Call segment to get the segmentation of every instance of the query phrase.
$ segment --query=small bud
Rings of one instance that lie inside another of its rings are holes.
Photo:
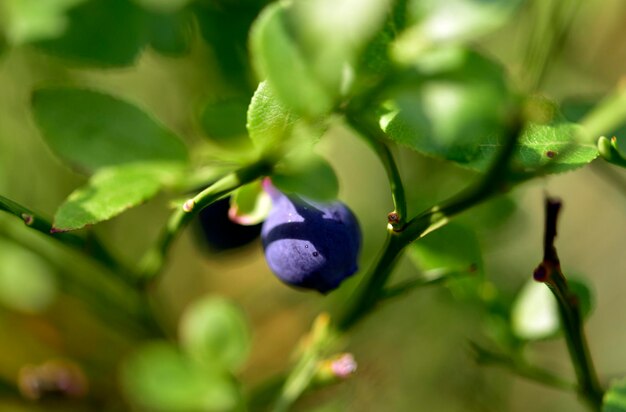
[[[357,364],[352,354],[347,353],[342,355],[331,363],[331,368],[335,376],[344,379],[356,372],[357,368]]]
[[[399,214],[395,211],[391,212],[387,215],[388,223],[393,225],[398,223],[400,219],[400,218]]]
[[[329,384],[337,382],[339,380],[343,380],[349,377],[357,371],[357,364],[352,354],[348,353],[343,353],[322,361],[318,364],[318,368],[315,377],[315,382],[319,384]]]
[[[183,205],[183,211],[188,213],[192,211],[195,206],[195,200],[193,199],[188,199]]]
[[[546,268],[542,265],[541,265],[537,267],[533,273],[533,277],[535,281],[540,282],[545,282],[547,278],[547,273]]]
[[[31,215],[26,213],[22,213],[21,216],[24,222],[27,226],[31,226],[34,222],[34,217]]]

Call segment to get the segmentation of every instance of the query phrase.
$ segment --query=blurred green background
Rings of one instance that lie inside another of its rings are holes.
[[[43,85],[74,85],[104,91],[137,104],[187,140],[197,164],[210,164],[213,154],[227,152],[234,146],[210,138],[202,129],[202,114],[206,105],[234,98],[248,99],[256,83],[245,62],[247,27],[264,4],[251,1],[197,1],[180,8],[185,1],[138,0],[131,7],[123,0],[112,0],[93,15],[93,29],[113,33],[99,42],[81,46],[87,60],[73,59],[58,40],[72,24],[68,14],[81,0],[0,0],[0,18],[4,45],[0,57],[0,194],[51,217],[72,190],[87,181],[57,160],[42,139],[31,114],[30,100],[33,89]],[[74,253],[28,228],[12,216],[0,213],[0,411],[127,410],[118,386],[118,366],[140,340],[95,316],[81,300],[85,284],[120,294],[101,270]],[[457,302],[446,288],[436,287],[417,290],[379,309],[353,332],[347,347],[360,365],[357,374],[345,382],[305,396],[295,409],[305,411],[585,411],[574,395],[528,382],[500,369],[476,366],[468,342],[484,335],[483,312],[468,303]],[[597,304],[586,326],[590,345],[602,383],[626,374],[626,329],[623,324],[626,258],[626,174],[598,161],[583,169],[527,183],[498,200],[463,215],[460,220],[478,231],[487,277],[511,297],[521,288],[541,259],[544,192],[563,198],[564,206],[557,242],[564,271],[588,279]],[[174,246],[166,272],[150,294],[161,320],[175,333],[178,320],[189,303],[208,294],[224,295],[241,305],[250,323],[253,337],[251,354],[240,375],[245,387],[251,387],[290,366],[292,350],[320,311],[342,305],[360,279],[357,275],[329,297],[296,291],[282,285],[265,266],[260,241],[233,252],[214,254],[202,248],[190,227]],[[558,102],[581,97],[598,98],[614,88],[626,69],[626,3],[620,0],[584,1],[572,25],[572,32],[552,61],[541,92]],[[340,180],[340,198],[356,212],[365,234],[360,266],[366,268],[381,246],[385,235],[386,215],[392,208],[385,172],[369,148],[338,120],[316,148],[333,166]],[[93,228],[122,260],[132,264],[147,249],[168,217],[171,194],[166,194]],[[474,175],[455,166],[398,148],[395,153],[406,179],[410,210],[416,213],[464,187]],[[67,359],[82,367],[88,383],[88,395],[74,400],[29,400],[14,391],[21,370],[54,359]],[[523,38],[535,25],[524,4],[507,25],[477,41],[475,47],[497,58],[515,79],[522,78]],[[563,340],[557,339],[531,345],[530,356],[539,364],[572,378],[573,374]],[[393,277],[399,281],[419,273],[406,256]],[[116,8],[140,7],[152,14],[120,20]]]

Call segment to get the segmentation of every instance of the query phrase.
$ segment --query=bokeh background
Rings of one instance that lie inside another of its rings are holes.
[[[51,53],[46,41],[60,36],[68,23],[66,12],[76,1],[0,0],[0,21],[5,45],[0,55],[0,194],[51,217],[71,191],[85,182],[85,178],[67,168],[47,148],[33,120],[29,103],[33,89],[45,84],[68,84],[101,90],[137,104],[180,135],[198,153],[196,161],[210,163],[212,153],[228,151],[233,146],[211,139],[202,129],[202,113],[206,105],[238,94],[236,75],[220,55],[243,41],[228,31],[245,29],[257,11],[242,19],[224,13],[219,33],[211,40],[197,16],[228,1],[199,1],[187,6],[194,10],[186,35],[189,41],[183,51],[148,44],[127,64],[103,68]],[[118,383],[118,365],[139,342],[96,317],[80,299],[81,284],[112,288],[101,271],[74,253],[28,228],[12,216],[0,214],[0,383],[0,410],[10,411],[126,410]],[[346,346],[360,364],[357,374],[345,382],[304,396],[294,409],[305,411],[585,411],[573,393],[548,388],[516,377],[504,370],[475,365],[469,346],[470,339],[480,339],[484,331],[484,313],[473,305],[455,300],[447,288],[437,286],[417,290],[380,308],[352,333]],[[603,385],[626,373],[626,329],[623,324],[626,260],[626,174],[597,160],[583,169],[526,183],[493,202],[461,216],[460,220],[477,231],[482,249],[486,276],[512,300],[541,259],[544,192],[564,199],[557,243],[564,271],[588,280],[596,302],[587,324],[588,341]],[[189,303],[208,294],[224,295],[242,306],[252,328],[253,348],[240,376],[246,388],[257,384],[290,366],[290,354],[319,311],[340,307],[358,282],[358,274],[330,296],[299,292],[282,285],[265,266],[260,241],[234,251],[217,254],[206,249],[191,226],[174,246],[165,274],[150,294],[162,320],[175,334],[177,321]],[[626,4],[619,0],[595,0],[582,3],[564,45],[552,59],[540,92],[559,102],[574,98],[597,99],[615,88],[626,70]],[[392,209],[388,185],[383,168],[368,147],[338,120],[315,149],[332,164],[340,180],[340,198],[356,212],[365,238],[359,266],[366,269],[385,239],[386,214]],[[119,258],[133,265],[151,243],[169,214],[169,200],[176,194],[168,193],[93,228]],[[416,213],[468,184],[476,175],[449,164],[396,147],[395,153],[406,181],[410,210]],[[89,382],[89,396],[75,400],[31,400],[16,391],[20,370],[53,359],[68,359],[83,368]],[[474,46],[498,59],[514,78],[522,76],[523,39],[534,24],[524,5],[506,25],[479,40]],[[528,355],[538,364],[574,379],[563,339],[556,339],[530,345]],[[406,256],[393,276],[396,281],[420,273]],[[116,46],[127,41],[122,37],[110,45],[91,44],[93,48]],[[169,7],[145,0],[143,7]],[[128,23],[113,20],[111,30]]]

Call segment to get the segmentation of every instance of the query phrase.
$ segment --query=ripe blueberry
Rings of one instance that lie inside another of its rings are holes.
[[[200,211],[198,216],[200,237],[205,241],[203,242],[211,251],[218,252],[236,248],[243,246],[253,241],[259,236],[261,228],[261,224],[249,226],[244,226],[236,223],[229,219],[228,213],[230,206],[229,198],[225,198],[216,201]]]
[[[266,188],[272,198],[273,207],[261,230],[261,236],[268,265],[280,280],[292,286],[316,290],[322,293],[327,293],[337,288],[343,280],[357,272],[357,259],[361,242],[361,234],[358,221],[346,205],[340,202],[322,203],[306,200],[296,196],[288,196],[270,186]]]

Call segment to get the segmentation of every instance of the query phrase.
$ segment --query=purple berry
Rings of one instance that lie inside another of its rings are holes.
[[[322,293],[327,293],[335,289],[347,278],[357,272],[357,260],[361,242],[361,234],[358,221],[346,205],[340,202],[322,203],[305,200],[297,196],[287,196],[271,186],[266,188],[272,198],[273,207],[261,230],[261,236],[268,265],[280,280],[292,286],[316,290]]]

